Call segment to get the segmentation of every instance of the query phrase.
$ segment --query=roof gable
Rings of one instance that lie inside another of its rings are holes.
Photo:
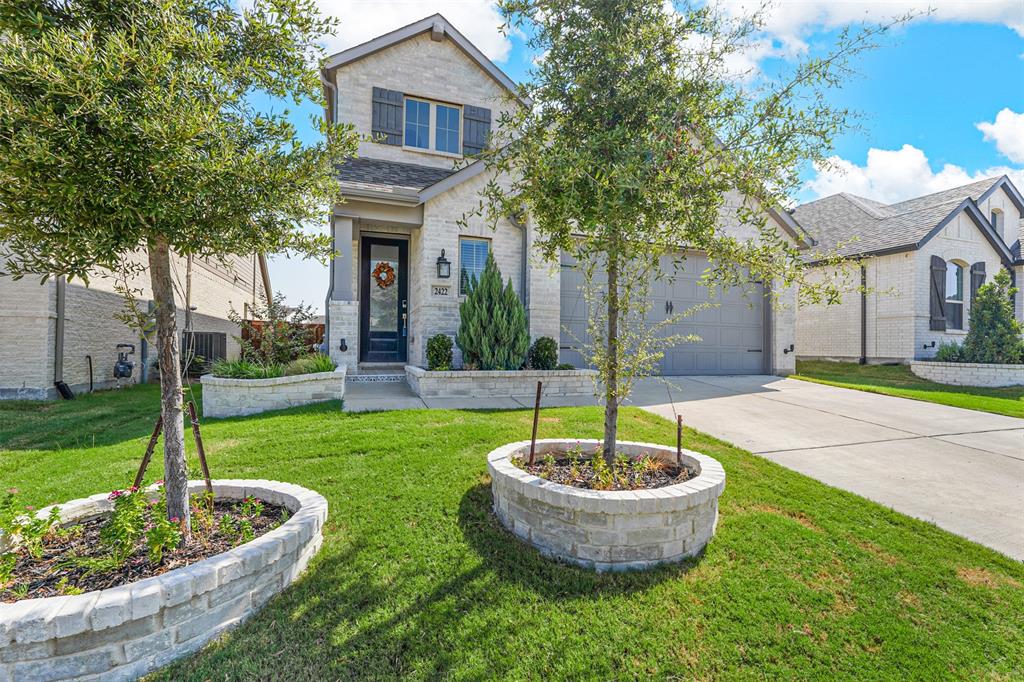
[[[359,60],[429,31],[433,40],[440,41],[448,39],[464,53],[494,80],[522,102],[528,105],[528,101],[521,97],[517,84],[465,37],[441,14],[434,14],[366,42],[330,56],[325,61],[322,68],[324,72],[330,72],[345,65]]]

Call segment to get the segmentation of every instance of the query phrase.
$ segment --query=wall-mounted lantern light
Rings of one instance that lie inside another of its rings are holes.
[[[787,347],[783,348],[783,352],[784,354],[788,354],[794,352],[794,344],[791,344]]]
[[[451,274],[451,263],[445,258],[445,251],[443,248],[437,260],[437,277],[444,279],[450,278]]]

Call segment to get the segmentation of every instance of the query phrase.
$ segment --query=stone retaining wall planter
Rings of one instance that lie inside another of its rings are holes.
[[[328,512],[327,501],[317,493],[292,484],[261,480],[221,480],[212,482],[217,498],[239,499],[252,495],[287,508],[292,515],[284,524],[246,544],[194,564],[127,585],[75,595],[23,600],[10,604],[0,604],[0,680],[132,680],[196,651],[226,630],[245,620],[298,577],[322,544],[322,528]],[[103,494],[59,505],[63,522],[86,519],[112,511],[113,503]],[[206,490],[202,481],[190,483],[190,491],[200,493]]]
[[[915,361],[910,363],[910,369],[917,376],[935,382],[954,385],[984,387],[999,387],[1024,385],[1024,364],[957,363],[930,361]]]
[[[444,371],[430,371],[420,367],[406,366],[406,378],[411,389],[422,398],[469,397],[489,398],[508,396],[535,396],[537,381],[543,381],[544,396],[577,396],[592,395],[597,371],[588,369],[552,370],[478,371],[474,370]]]
[[[217,377],[208,374],[201,377],[203,389],[202,409],[204,417],[226,417],[250,415],[268,411],[332,400],[344,399],[346,368],[342,366],[334,371],[264,379],[241,379]]]
[[[677,562],[699,553],[713,536],[717,521],[718,499],[725,487],[725,471],[715,459],[683,449],[683,461],[697,476],[681,484],[646,490],[624,491],[598,491],[557,484],[528,473],[511,462],[511,457],[529,455],[529,440],[500,447],[488,455],[488,469],[491,476],[494,511],[504,526],[545,555],[600,571],[643,569],[662,563]],[[653,444],[621,441],[617,445],[622,454],[630,456],[645,454],[670,462],[675,462],[675,449]],[[577,440],[537,440],[537,451],[540,455],[576,446]],[[579,441],[585,453],[593,453],[599,445],[598,440]]]

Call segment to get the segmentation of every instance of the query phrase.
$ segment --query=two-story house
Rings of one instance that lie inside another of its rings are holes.
[[[1024,198],[1006,175],[889,205],[844,193],[826,197],[798,207],[793,215],[815,235],[821,249],[859,262],[840,304],[807,306],[798,313],[797,348],[800,358],[857,361],[864,363],[902,362],[933,357],[941,342],[962,341],[969,328],[970,310],[976,290],[1000,268],[1007,268],[1018,285],[1024,282],[1024,260],[1021,253],[1021,232],[1024,225]],[[1024,296],[1015,296],[1015,315],[1024,321]],[[825,276],[824,267],[816,267],[814,276]]]
[[[455,335],[468,278],[481,272],[488,254],[493,254],[505,280],[510,280],[527,308],[531,338],[548,336],[560,341],[562,361],[584,366],[579,347],[586,339],[586,312],[578,273],[568,256],[555,266],[533,258],[533,226],[529,217],[501,220],[494,230],[472,214],[489,172],[479,160],[456,169],[456,164],[484,148],[503,111],[530,104],[517,99],[515,84],[441,15],[434,15],[329,57],[322,70],[329,119],[352,124],[365,137],[355,158],[341,165],[339,175],[344,202],[334,208],[331,228],[337,257],[331,262],[326,343],[333,358],[354,373],[405,364],[424,365],[426,339],[437,333]],[[658,370],[664,374],[788,373],[794,369],[794,296],[792,291],[779,291],[780,306],[769,305],[761,284],[751,283],[747,291],[720,292],[715,304],[665,333],[697,334],[703,340],[669,349]],[[705,268],[699,253],[693,253],[674,281],[659,281],[653,287],[650,315],[654,321],[708,299],[709,293],[698,281]],[[790,215],[770,209],[766,211],[782,233],[795,242],[810,241]],[[756,233],[748,225],[725,225],[736,234],[753,237]],[[727,196],[725,216],[740,198]]]

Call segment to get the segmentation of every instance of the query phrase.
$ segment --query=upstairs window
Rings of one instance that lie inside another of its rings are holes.
[[[1001,238],[1005,238],[1004,232],[1003,213],[998,209],[993,209],[991,212],[991,223],[996,232]]]
[[[459,295],[467,295],[472,279],[479,281],[486,264],[490,245],[489,240],[480,238],[460,237],[459,248],[459,275]]]
[[[429,149],[430,115],[430,102],[412,99],[406,99],[405,118],[405,146],[423,149]]]
[[[455,154],[460,153],[460,110],[455,107],[436,104],[436,122],[435,145],[438,151]]]
[[[946,281],[946,320],[948,329],[963,330],[964,273],[964,266],[954,261],[947,262]]]

